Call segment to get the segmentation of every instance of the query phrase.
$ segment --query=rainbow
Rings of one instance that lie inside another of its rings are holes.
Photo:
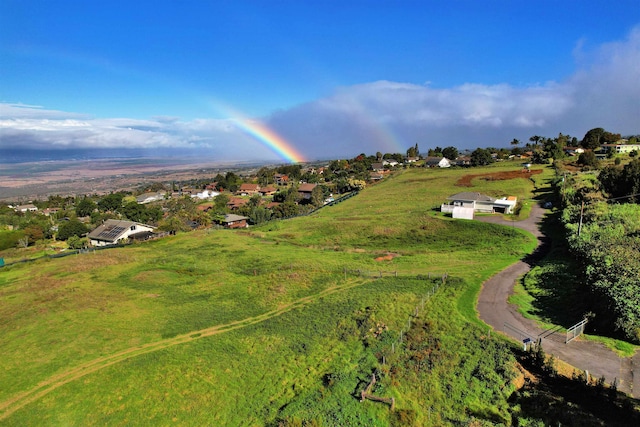
[[[284,160],[290,163],[299,163],[307,161],[287,140],[259,120],[249,118],[235,108],[218,100],[207,98],[205,101],[208,106],[213,108],[227,117],[230,122],[237,128],[244,132],[268,148]]]
[[[283,138],[274,131],[259,121],[245,118],[236,118],[231,119],[236,126],[261,142],[285,160],[291,163],[298,163],[305,162],[304,157]]]

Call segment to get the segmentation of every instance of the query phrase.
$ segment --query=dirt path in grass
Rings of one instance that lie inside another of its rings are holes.
[[[307,296],[274,310],[252,317],[187,333],[170,338],[122,350],[114,354],[95,359],[81,364],[73,368],[55,375],[38,383],[35,387],[20,393],[9,399],[0,403],[0,420],[5,419],[16,411],[68,383],[105,368],[140,355],[146,354],[214,335],[224,333],[256,324],[268,320],[332,294],[359,286],[369,282],[359,281],[328,288],[314,295]]]
[[[528,337],[534,340],[541,339],[545,352],[581,370],[588,370],[590,375],[598,377],[604,376],[609,384],[616,378],[618,382],[618,389],[636,397],[640,396],[640,351],[630,358],[622,358],[602,344],[578,338],[567,344],[565,342],[565,333],[555,329],[543,330],[532,320],[524,318],[517,310],[516,306],[508,303],[507,299],[513,292],[513,288],[518,278],[530,270],[532,266],[546,253],[550,236],[543,235],[538,228],[545,213],[544,209],[535,204],[528,219],[516,222],[504,220],[502,216],[493,216],[477,217],[480,221],[500,224],[511,227],[517,227],[530,232],[538,239],[538,246],[532,254],[495,275],[484,283],[478,299],[477,309],[482,320],[497,330],[521,342]],[[562,325],[568,327],[572,325]]]

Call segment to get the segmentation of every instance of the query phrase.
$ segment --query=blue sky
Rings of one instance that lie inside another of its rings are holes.
[[[235,160],[250,158],[279,159],[279,154],[235,125],[234,120],[259,119],[307,158],[405,150],[416,142],[423,147],[454,145],[464,149],[479,146],[506,146],[513,137],[525,139],[534,134],[554,136],[561,132],[581,137],[593,126],[623,133],[640,133],[639,72],[640,5],[635,1],[330,1],[149,1],[119,2],[2,0],[0,10],[0,148],[80,148],[159,147],[209,151],[213,157]],[[608,96],[625,96],[614,104]]]

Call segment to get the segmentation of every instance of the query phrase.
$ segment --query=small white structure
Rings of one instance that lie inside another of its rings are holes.
[[[166,193],[164,192],[153,192],[149,193],[145,193],[136,197],[136,199],[137,203],[141,204],[145,204],[157,201],[162,200],[165,198]]]
[[[452,210],[452,218],[457,219],[464,219],[473,220],[474,218],[474,212],[473,208],[458,206],[454,206]]]
[[[219,195],[221,193],[211,190],[206,190],[206,189],[201,192],[196,193],[191,196],[192,198],[196,198],[202,200],[210,199],[215,197]]]
[[[92,246],[101,246],[114,245],[119,243],[123,240],[130,239],[135,239],[138,237],[147,237],[153,233],[154,227],[144,224],[131,221],[121,220],[109,219],[89,233],[88,237]]]
[[[27,204],[23,205],[15,206],[14,209],[17,212],[21,212],[23,213],[28,212],[34,212],[38,211],[38,209],[35,205],[31,204]]]
[[[446,168],[451,167],[451,163],[450,160],[445,157],[427,157],[425,160],[425,165],[428,167],[433,167]]]

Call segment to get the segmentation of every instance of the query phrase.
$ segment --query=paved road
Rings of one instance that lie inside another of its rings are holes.
[[[549,236],[545,236],[540,232],[539,225],[546,211],[536,204],[532,209],[530,217],[525,220],[516,222],[504,220],[502,216],[482,216],[477,220],[521,228],[530,232],[538,239],[538,247],[533,254],[501,271],[483,284],[477,306],[480,318],[496,330],[504,333],[521,342],[524,338],[541,339],[545,352],[581,370],[588,370],[590,374],[599,378],[604,375],[609,384],[615,377],[618,381],[618,389],[636,397],[640,397],[640,351],[630,358],[622,358],[602,344],[577,338],[565,345],[565,333],[552,330],[543,330],[533,321],[525,318],[517,312],[516,306],[507,302],[508,297],[513,293],[513,287],[517,279],[530,270],[531,266],[545,253],[549,242]]]

